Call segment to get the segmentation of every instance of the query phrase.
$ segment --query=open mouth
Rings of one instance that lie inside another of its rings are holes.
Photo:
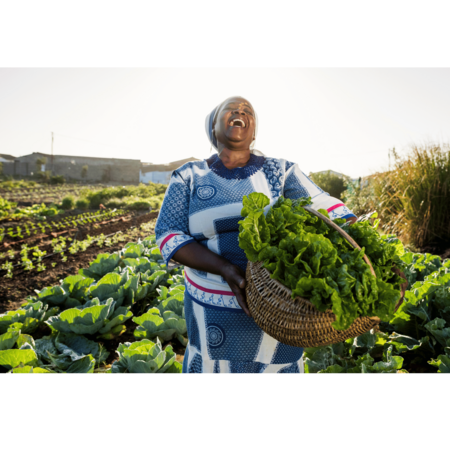
[[[246,126],[245,122],[241,119],[237,119],[239,118],[232,120],[229,123],[230,126],[235,127],[240,127],[245,128]]]

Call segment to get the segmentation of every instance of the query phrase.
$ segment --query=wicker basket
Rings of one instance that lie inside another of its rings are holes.
[[[290,290],[278,281],[270,278],[270,274],[268,270],[262,267],[262,262],[253,263],[249,261],[246,272],[246,290],[248,307],[257,325],[278,341],[291,346],[302,347],[317,347],[342,342],[347,339],[361,335],[377,326],[380,322],[379,317],[358,317],[347,330],[337,331],[330,324],[335,321],[335,315],[330,309],[324,313],[318,311],[309,300],[299,297],[292,299]],[[333,222],[321,214],[308,207],[304,208],[319,217],[345,237],[353,247],[361,249],[352,238]],[[374,275],[375,273],[369,259],[364,257]]]

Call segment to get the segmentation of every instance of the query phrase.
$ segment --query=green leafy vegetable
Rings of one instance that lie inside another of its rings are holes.
[[[250,261],[262,261],[272,277],[291,289],[293,298],[300,296],[309,299],[318,310],[324,312],[331,309],[336,316],[336,321],[331,325],[338,330],[347,329],[358,316],[376,316],[385,321],[390,320],[401,295],[400,286],[404,280],[393,272],[394,267],[402,268],[404,264],[400,257],[404,252],[402,244],[392,240],[382,238],[369,222],[358,222],[348,227],[348,233],[362,246],[360,251],[355,249],[335,230],[327,226],[322,220],[308,212],[302,207],[311,202],[309,197],[294,201],[280,197],[268,211],[269,199],[261,193],[253,193],[244,198],[241,214],[244,218],[240,223],[239,244]],[[369,267],[363,258],[365,254],[370,258],[376,274],[376,278],[371,272]],[[345,219],[336,219],[334,222],[341,226],[345,223]],[[323,215],[328,216],[327,210],[319,210]]]
[[[52,308],[48,309],[48,305],[44,305],[40,300],[36,302],[27,304],[15,311],[8,311],[7,313],[0,315],[0,334],[5,333],[10,326],[15,323],[20,324],[18,327],[24,333],[31,333],[35,331],[40,324],[58,312],[58,308]]]
[[[163,350],[159,339],[155,342],[145,339],[131,343],[127,342],[119,345],[117,352],[119,356],[119,360],[114,362],[111,368],[111,373],[122,373],[126,372],[133,373],[160,373],[164,372],[171,373],[181,373],[181,365],[175,359],[176,355],[170,345]]]

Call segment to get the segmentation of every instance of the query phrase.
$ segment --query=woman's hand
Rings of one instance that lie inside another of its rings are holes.
[[[246,282],[244,272],[238,266],[231,264],[231,262],[200,244],[194,241],[181,248],[173,255],[172,259],[191,268],[211,273],[222,276],[229,285],[243,311],[251,318],[251,315],[247,305],[245,291]]]
[[[246,284],[245,275],[242,270],[242,269],[237,266],[230,264],[225,264],[222,269],[220,274],[228,284],[231,289],[236,297],[239,304],[246,314],[251,317],[246,300],[246,295],[245,288]]]

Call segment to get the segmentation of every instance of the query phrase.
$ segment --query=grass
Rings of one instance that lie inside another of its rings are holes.
[[[372,175],[369,179],[368,185],[346,194],[347,205],[357,214],[377,210],[384,232],[398,235],[404,242],[418,248],[437,242],[446,242],[450,240],[450,145],[425,144],[420,146],[413,145],[406,156],[400,156],[396,151],[392,150],[391,167],[389,171]]]

